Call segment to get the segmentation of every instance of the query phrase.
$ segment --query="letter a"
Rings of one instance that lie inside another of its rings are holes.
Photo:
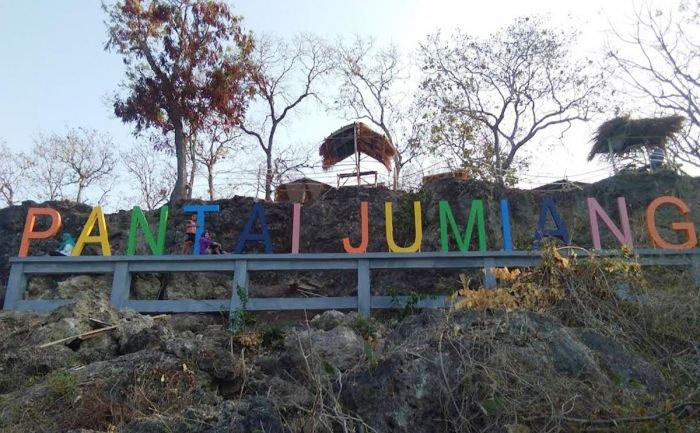
[[[92,211],[80,235],[72,252],[71,256],[80,256],[86,244],[91,243],[100,243],[102,250],[102,254],[105,256],[111,256],[111,250],[108,239],[108,231],[103,211],[100,207],[96,207]],[[98,235],[91,235],[96,223],[98,226]]]

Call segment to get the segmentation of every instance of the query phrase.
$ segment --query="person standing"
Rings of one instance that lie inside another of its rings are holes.
[[[195,214],[192,214],[186,223],[185,233],[186,235],[182,251],[183,255],[190,254],[193,250],[197,228],[196,218],[197,218]]]
[[[664,151],[660,146],[655,146],[651,151],[649,155],[650,167],[650,171],[654,172],[662,166],[665,158]]]

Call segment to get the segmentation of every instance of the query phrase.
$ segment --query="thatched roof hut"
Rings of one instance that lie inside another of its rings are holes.
[[[277,186],[275,193],[275,202],[288,201],[304,204],[316,199],[323,193],[333,188],[329,185],[309,178],[302,178]]]
[[[597,154],[610,155],[608,154],[622,155],[644,147],[665,147],[667,140],[680,131],[685,120],[683,116],[674,116],[640,119],[631,119],[626,116],[612,119],[601,124],[592,140],[593,145],[588,157],[589,162]]]
[[[325,171],[335,164],[344,159],[355,154],[355,131],[357,131],[357,148],[358,152],[363,153],[380,162],[389,170],[391,170],[391,164],[396,153],[396,149],[389,139],[384,135],[373,130],[367,125],[361,122],[355,122],[339,129],[327,137],[321,145],[319,149],[319,153],[322,158],[322,166]]]

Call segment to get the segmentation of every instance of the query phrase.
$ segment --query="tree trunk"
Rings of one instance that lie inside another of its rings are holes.
[[[186,140],[181,119],[174,119],[173,123],[174,123],[175,146],[177,163],[177,172],[176,181],[170,197],[170,202],[175,203],[186,198],[186,192],[187,164]]]
[[[83,187],[79,182],[76,198],[76,203],[81,203],[82,191],[83,191]]]
[[[402,165],[400,156],[397,151],[397,155],[395,155],[394,160],[393,183],[393,191],[397,191],[399,187],[399,183],[400,173],[402,169]]]
[[[207,165],[208,183],[209,193],[209,197],[210,201],[214,201],[215,200],[213,176],[213,165]]]
[[[273,179],[272,162],[272,150],[269,146],[266,152],[266,169],[265,192],[265,201],[271,201],[272,197],[272,183]]]
[[[192,199],[194,181],[195,181],[196,170],[197,162],[194,158],[194,155],[191,155],[191,159],[192,163],[191,166],[191,170],[189,174],[189,178],[186,190],[186,194],[188,199]]]

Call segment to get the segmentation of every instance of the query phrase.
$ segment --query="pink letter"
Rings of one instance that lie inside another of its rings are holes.
[[[293,203],[293,212],[292,235],[292,247],[291,254],[298,254],[299,252],[300,225],[300,215],[301,203]]]
[[[624,197],[618,197],[617,200],[620,220],[624,234],[615,225],[609,216],[605,212],[595,198],[588,197],[587,202],[593,243],[594,249],[602,249],[598,223],[598,217],[602,220],[618,241],[623,246],[633,247],[633,240],[625,201]]]

